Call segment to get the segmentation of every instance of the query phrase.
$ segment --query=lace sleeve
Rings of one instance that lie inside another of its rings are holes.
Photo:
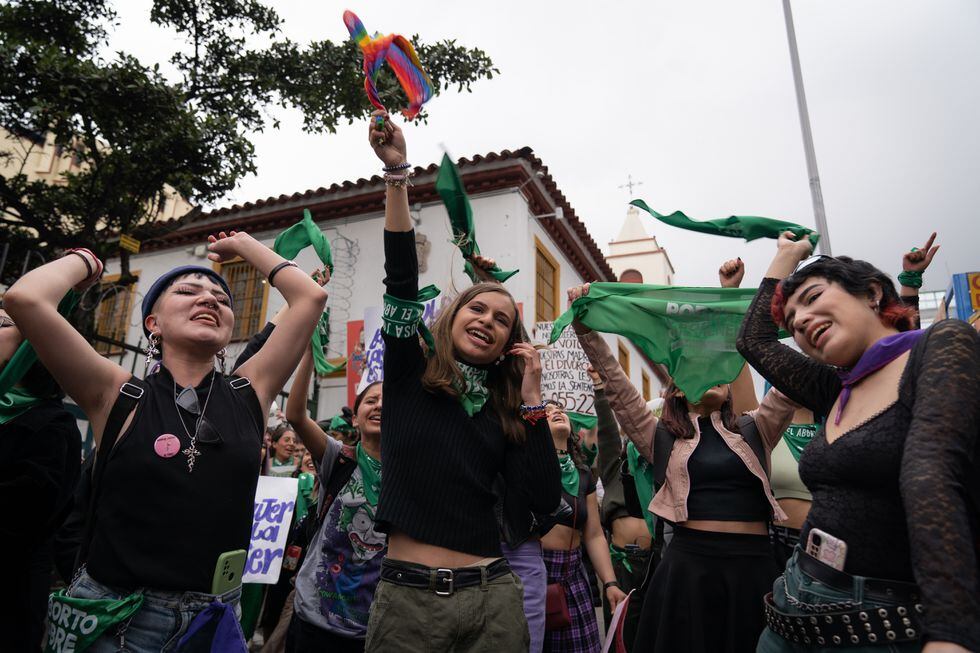
[[[907,518],[913,570],[923,596],[927,640],[955,642],[971,650],[980,650],[980,578],[971,527],[971,515],[975,519],[976,506],[971,507],[966,499],[972,487],[975,496],[978,473],[976,457],[980,412],[980,337],[965,323],[955,319],[938,322],[927,336],[920,364],[915,369],[913,413],[903,453],[900,477],[900,487]]]
[[[742,324],[737,341],[737,349],[750,365],[778,389],[793,401],[812,410],[816,415],[827,415],[840,391],[841,385],[834,369],[830,366],[819,363],[778,341],[778,328],[771,316],[770,305],[779,280],[767,278],[762,281]]]

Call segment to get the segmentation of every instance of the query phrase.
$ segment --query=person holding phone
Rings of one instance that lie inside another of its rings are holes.
[[[810,256],[811,245],[787,232],[780,237],[774,258],[743,323],[737,346],[749,363],[789,397],[827,418],[800,458],[799,473],[814,498],[797,548],[766,604],[768,626],[758,644],[759,653],[822,650],[829,647],[876,651],[886,644],[893,651],[960,652],[980,650],[980,575],[977,562],[978,434],[980,418],[980,337],[965,322],[943,319],[925,330],[915,330],[914,310],[904,305],[889,277],[869,263],[847,257]],[[924,269],[935,253],[934,234],[911,263]],[[789,331],[803,354],[778,342],[778,326]]]
[[[159,369],[142,380],[97,353],[58,311],[59,300],[73,287],[83,289],[99,281],[103,265],[89,250],[79,249],[26,273],[6,292],[4,305],[51,374],[89,417],[98,450],[94,508],[82,547],[84,564],[67,590],[67,599],[110,600],[142,596],[141,606],[132,616],[105,631],[88,649],[94,653],[122,648],[140,653],[174,651],[192,622],[214,601],[234,608],[241,588],[213,594],[216,565],[222,554],[248,548],[263,429],[270,404],[292,372],[308,343],[326,300],[325,292],[307,275],[244,232],[220,233],[209,238],[209,258],[218,263],[240,257],[255,267],[284,295],[289,308],[263,348],[228,377],[215,367],[231,337],[235,317],[227,281],[209,267],[183,266],[162,275],[146,293],[142,306],[143,327],[149,339],[148,363],[159,358]],[[114,441],[111,450],[104,450],[103,435]]]
[[[386,275],[382,332],[385,343],[381,448],[385,473],[376,520],[377,529],[388,534],[388,549],[367,627],[366,651],[417,651],[422,641],[430,651],[527,651],[529,640],[521,583],[502,556],[493,485],[499,473],[509,491],[524,492],[528,509],[549,514],[560,504],[560,473],[541,398],[541,366],[539,354],[522,336],[521,318],[514,299],[501,284],[479,283],[460,292],[441,312],[429,334],[421,322],[423,305],[419,300],[419,271],[407,189],[411,168],[407,161],[404,135],[385,112],[373,114],[385,118],[380,130],[372,118],[369,127],[370,144],[384,165],[387,194],[384,238]],[[423,349],[420,333],[429,341]]]

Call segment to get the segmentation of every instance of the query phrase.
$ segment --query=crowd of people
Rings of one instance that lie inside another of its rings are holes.
[[[616,650],[664,653],[798,653],[835,650],[952,653],[980,650],[980,472],[980,336],[965,322],[947,319],[919,329],[916,287],[935,253],[934,239],[903,256],[903,286],[861,259],[812,255],[810,241],[784,233],[735,343],[746,362],[737,378],[691,397],[670,382],[656,402],[642,398],[600,333],[573,322],[593,380],[597,426],[578,430],[561,404],[542,397],[540,348],[530,343],[515,299],[501,282],[483,281],[461,290],[427,328],[407,189],[411,175],[404,133],[384,112],[375,112],[368,127],[369,144],[382,162],[387,193],[384,226],[383,381],[365,386],[345,413],[317,423],[306,405],[315,364],[308,344],[325,305],[329,271],[306,273],[244,232],[221,232],[208,238],[209,259],[248,261],[287,301],[227,371],[224,357],[237,314],[228,283],[209,267],[181,266],[157,279],[141,302],[142,325],[148,341],[145,375],[140,379],[98,353],[64,316],[63,300],[99,281],[104,263],[82,248],[24,274],[5,294],[0,319],[0,361],[5,372],[19,371],[0,405],[5,497],[16,603],[2,618],[3,650],[52,651],[243,651],[259,628],[267,652],[599,652],[618,606],[627,600]],[[299,492],[278,584],[215,584],[225,553],[248,548],[259,474],[298,477]],[[76,420],[62,402],[67,394],[91,422],[97,450],[82,463]],[[722,287],[739,287],[746,267],[736,258],[718,269]],[[272,405],[290,376],[294,379],[282,413]],[[49,596],[52,566],[67,586]],[[569,303],[589,293],[587,284],[567,289]],[[769,382],[760,401],[751,368]],[[475,256],[478,270],[494,262]]]

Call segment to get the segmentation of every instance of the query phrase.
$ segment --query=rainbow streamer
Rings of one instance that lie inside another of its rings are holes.
[[[410,42],[401,35],[391,34],[385,36],[375,33],[374,37],[369,37],[363,24],[353,12],[348,10],[344,12],[343,18],[352,38],[362,50],[364,57],[365,89],[372,105],[378,109],[386,110],[381,102],[375,84],[375,80],[380,69],[387,60],[402,88],[408,97],[410,105],[401,112],[408,119],[413,119],[419,112],[423,104],[433,96],[433,90],[431,81],[422,68],[416,53]]]

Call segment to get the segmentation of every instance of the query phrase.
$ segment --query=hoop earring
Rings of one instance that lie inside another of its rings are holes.
[[[227,348],[223,347],[216,353],[216,357],[218,361],[221,374],[225,375],[226,372],[225,367],[226,349]]]
[[[144,370],[144,376],[145,376],[149,367],[156,357],[160,355],[160,351],[158,346],[161,341],[159,334],[155,333],[151,333],[148,339],[144,352],[146,356]]]

